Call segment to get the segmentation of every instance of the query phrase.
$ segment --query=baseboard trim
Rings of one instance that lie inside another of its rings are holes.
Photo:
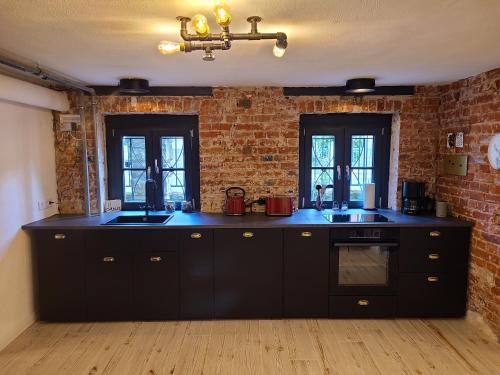
[[[33,313],[26,317],[19,326],[19,328],[13,329],[7,333],[4,337],[0,337],[0,350],[2,350],[6,347],[25,331],[27,329],[32,325],[34,324],[36,320],[36,316],[34,312]]]

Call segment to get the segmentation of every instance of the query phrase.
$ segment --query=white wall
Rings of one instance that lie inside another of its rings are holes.
[[[57,201],[54,142],[53,129],[53,119],[51,110],[33,107],[4,100],[0,96],[0,350],[36,320],[33,298],[32,261],[29,238],[27,234],[20,229],[22,225],[57,213],[57,206],[43,211],[38,210],[38,201],[52,199]]]

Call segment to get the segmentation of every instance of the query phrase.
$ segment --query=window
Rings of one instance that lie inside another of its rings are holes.
[[[156,209],[163,209],[165,201],[174,201],[191,200],[195,208],[200,207],[199,192],[199,165],[198,120],[197,116],[185,115],[108,115],[106,119],[108,178],[109,199],[121,199],[124,210],[138,210],[145,206],[146,198],[146,191],[145,184],[148,177],[148,169],[156,185],[154,200]]]
[[[376,201],[378,207],[387,207],[388,195],[390,130],[392,115],[366,114],[326,114],[324,115],[302,115],[300,121],[300,198],[302,207],[313,207],[317,192],[316,185],[328,186],[323,199],[326,205],[330,206],[334,200],[340,202],[347,201],[351,208],[362,207],[364,185],[368,183],[376,183]]]

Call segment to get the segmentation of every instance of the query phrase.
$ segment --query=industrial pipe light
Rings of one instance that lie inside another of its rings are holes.
[[[162,40],[158,45],[158,49],[161,54],[172,54],[178,52],[191,52],[197,50],[204,51],[203,60],[208,61],[215,61],[214,50],[230,50],[232,40],[276,40],[273,50],[274,56],[281,58],[285,53],[288,43],[286,34],[281,32],[273,33],[262,33],[258,32],[257,24],[263,20],[259,16],[253,16],[246,19],[251,24],[251,29],[249,33],[230,33],[229,26],[232,18],[226,0],[214,0],[214,14],[217,22],[221,28],[221,32],[217,34],[211,34],[207,18],[203,15],[199,14],[195,15],[192,20],[190,18],[181,16],[177,18],[181,25],[180,34],[184,42],[179,43]],[[188,32],[187,27],[190,20],[196,33],[195,35]]]

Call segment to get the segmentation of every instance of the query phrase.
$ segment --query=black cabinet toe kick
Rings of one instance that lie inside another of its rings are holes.
[[[31,232],[40,319],[46,321],[102,321],[135,320],[309,318],[458,317],[465,315],[470,233],[470,228],[444,227],[404,227],[391,229],[390,238],[369,239],[359,238],[350,244],[336,229],[320,228],[218,229],[153,231],[139,230],[48,230]],[[374,227],[369,237],[380,234],[379,228]]]

